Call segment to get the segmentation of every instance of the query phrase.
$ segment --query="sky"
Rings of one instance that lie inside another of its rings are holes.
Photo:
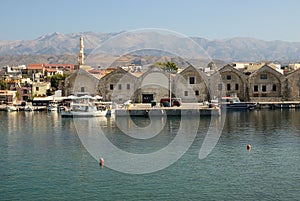
[[[84,0],[80,1],[74,0],[0,0],[1,9],[0,16],[0,40],[30,40],[49,33],[57,32],[65,34],[76,32],[85,32],[90,31],[107,33],[133,30],[147,28],[159,28],[177,32],[184,35],[202,37],[210,40],[219,39],[227,39],[235,37],[247,37],[256,38],[269,41],[274,40],[281,40],[293,42],[300,42],[300,1],[296,0]]]

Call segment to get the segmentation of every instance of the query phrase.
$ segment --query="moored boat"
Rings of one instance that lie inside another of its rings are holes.
[[[8,113],[9,112],[17,111],[18,109],[16,106],[12,105],[7,105],[5,109]]]
[[[95,106],[94,98],[90,96],[83,96],[81,97],[76,97],[72,98],[72,103],[71,101],[70,107],[62,111],[61,112],[61,116],[64,117],[92,117],[107,116],[111,115],[112,111],[113,110],[109,107],[102,107],[101,109],[97,109],[96,104]]]
[[[253,110],[255,108],[256,104],[257,103],[245,102],[241,102],[238,97],[223,97],[222,96],[220,105],[221,109],[238,110]]]
[[[24,107],[24,111],[28,111],[29,112],[34,111],[34,107],[32,106],[27,105]]]
[[[58,103],[55,101],[51,101],[48,103],[47,110],[50,111],[57,111],[58,109]]]

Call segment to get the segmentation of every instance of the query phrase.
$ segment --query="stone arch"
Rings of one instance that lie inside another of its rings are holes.
[[[280,73],[273,68],[267,65],[265,65],[250,75],[248,79],[249,91],[250,100],[255,101],[280,101],[285,99],[286,98],[284,93],[286,90],[285,82],[285,78],[283,74]]]
[[[73,94],[81,94],[79,93],[85,94],[94,95],[98,94],[97,87],[99,80],[90,73],[82,69],[79,69],[74,73],[67,77],[65,81],[65,93],[63,93],[67,96]]]
[[[218,74],[219,73],[222,80],[222,89],[224,90],[224,94],[227,96],[231,96],[234,95],[238,96],[240,100],[245,101],[249,100],[248,99],[247,94],[247,81],[245,75],[241,72],[230,65],[226,65],[218,70]]]
[[[173,84],[173,75],[164,71],[160,68],[159,67],[151,66],[149,69],[138,78],[136,91],[135,95],[136,99],[140,102],[144,102],[145,103],[150,101],[153,100],[159,101],[161,98],[165,97],[169,97],[170,89],[170,84],[172,92]],[[147,96],[150,99],[146,99]]]
[[[176,94],[181,98],[183,102],[201,102],[205,101],[209,99],[209,92],[208,79],[205,73],[201,71],[190,65],[190,66],[186,67],[184,70],[177,74],[175,78],[174,79],[174,87],[173,87]]]
[[[300,99],[300,68],[290,73],[286,76],[287,82],[287,92],[288,100],[297,101],[299,101]]]
[[[109,73],[101,78],[97,87],[100,95],[102,96],[105,101],[111,101],[113,100],[114,102],[121,103],[133,98],[133,95],[136,88],[136,82],[137,78],[129,72],[121,68],[117,68],[117,69]]]

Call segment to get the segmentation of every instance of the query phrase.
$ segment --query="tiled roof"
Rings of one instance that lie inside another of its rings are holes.
[[[35,69],[42,70],[44,68],[44,64],[29,64],[27,68],[27,69],[32,70],[37,70]]]
[[[53,69],[49,68],[51,69],[47,69],[44,71],[49,72],[57,72],[57,69]]]

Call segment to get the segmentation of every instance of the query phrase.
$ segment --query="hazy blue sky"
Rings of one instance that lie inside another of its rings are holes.
[[[16,40],[33,39],[45,34],[55,32],[66,33],[92,31],[97,32],[115,32],[146,28],[160,28],[172,30],[188,36],[197,36],[209,39],[223,39],[235,37],[252,37],[267,40],[276,40],[295,41],[300,42],[300,1],[296,0],[180,0],[98,0],[85,0],[81,1],[73,0],[0,0],[1,9],[0,16],[0,40]]]

